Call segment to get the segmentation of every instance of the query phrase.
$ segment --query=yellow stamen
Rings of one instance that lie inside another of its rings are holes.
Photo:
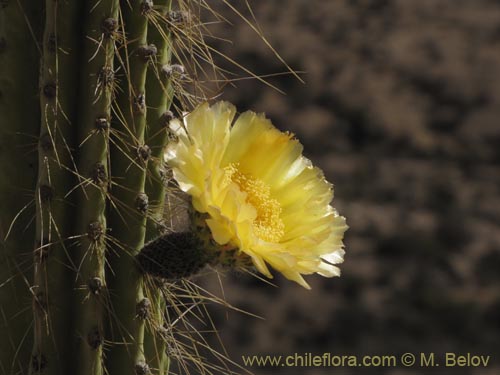
[[[257,216],[254,222],[254,231],[257,236],[263,240],[270,242],[278,242],[284,234],[285,227],[283,222],[280,217],[282,210],[280,203],[275,199],[271,197],[270,187],[261,180],[240,172],[235,164],[231,164],[224,168],[225,172],[225,183],[233,182],[238,185],[241,191],[245,192],[247,195],[246,201],[254,207],[257,212]]]

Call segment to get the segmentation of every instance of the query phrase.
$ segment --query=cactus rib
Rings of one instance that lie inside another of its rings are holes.
[[[111,107],[114,96],[114,63],[115,43],[118,39],[118,0],[99,0],[86,4],[85,14],[86,18],[84,30],[84,63],[81,75],[79,130],[78,138],[80,183],[77,231],[81,236],[79,243],[77,286],[75,319],[78,338],[75,351],[78,355],[78,363],[73,373],[84,375],[102,375],[103,369],[104,317],[107,301],[105,270],[106,228],[106,205],[109,177],[109,131],[111,115]]]
[[[121,83],[121,91],[117,98],[117,107],[115,111],[119,120],[113,123],[114,146],[111,156],[111,166],[114,179],[112,189],[112,204],[115,208],[111,213],[111,224],[113,241],[120,245],[109,254],[112,271],[109,283],[112,297],[113,317],[116,322],[111,333],[114,344],[107,355],[107,369],[112,374],[122,374],[149,373],[149,367],[146,361],[143,348],[145,325],[148,314],[138,314],[138,308],[145,299],[143,289],[143,278],[135,263],[134,257],[144,244],[148,199],[144,192],[146,172],[149,155],[148,147],[144,143],[144,135],[146,124],[145,83],[148,63],[153,52],[147,45],[147,32],[148,16],[153,9],[152,1],[148,0],[143,1],[131,0],[122,2],[121,9],[125,41],[123,51],[124,57],[120,53],[117,58],[125,75]]]
[[[146,229],[146,243],[156,237],[163,226],[163,209],[165,202],[165,176],[166,172],[162,154],[168,140],[168,135],[166,129],[173,115],[170,109],[173,98],[173,88],[168,79],[162,72],[162,67],[170,63],[172,54],[172,46],[171,35],[167,28],[166,17],[171,8],[171,0],[164,0],[162,12],[158,18],[152,20],[148,28],[148,40],[157,47],[157,57],[152,68],[148,70],[146,82],[146,91],[148,95],[148,103],[146,137],[151,150],[151,159],[148,164],[148,173],[146,183],[146,192],[149,198],[151,208],[151,212]],[[150,297],[152,301],[152,317],[151,332],[146,336],[144,345],[145,357],[150,359],[153,368],[157,369],[158,375],[163,375],[168,372],[169,360],[166,354],[166,338],[163,333],[165,301],[159,288],[152,288]]]
[[[67,195],[73,183],[73,159],[71,152],[74,140],[75,98],[71,91],[75,84],[75,60],[78,54],[78,16],[80,9],[76,2],[56,2],[49,0],[45,1],[45,24],[43,36],[43,50],[40,80],[40,101],[41,115],[38,168],[38,178],[35,195],[36,211],[36,246],[33,293],[34,327],[34,346],[30,369],[30,373],[58,374],[66,370],[67,362],[61,350],[65,342],[69,340],[71,309],[70,269],[75,267],[70,258],[70,251],[66,240],[73,229],[71,221],[66,219],[70,216],[71,203]]]
[[[146,241],[151,240],[158,235],[159,228],[162,224],[163,212],[163,207],[165,200],[165,172],[162,153],[168,140],[167,131],[168,124],[173,115],[170,109],[173,98],[173,88],[168,78],[162,72],[162,67],[170,63],[172,55],[172,40],[164,14],[148,26],[148,40],[157,47],[157,57],[152,68],[147,72],[146,90],[148,94],[148,104],[146,138],[151,149],[151,159],[148,165],[148,177],[146,183],[146,189],[151,205],[151,219],[147,223]],[[164,12],[169,12],[171,7],[171,0],[165,0]]]

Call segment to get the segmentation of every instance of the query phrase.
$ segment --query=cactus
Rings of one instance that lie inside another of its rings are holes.
[[[174,95],[170,70],[173,55],[171,1],[132,0],[52,1],[0,1],[0,155],[6,175],[0,183],[3,200],[0,215],[2,247],[0,251],[0,322],[8,340],[0,340],[0,374],[52,374],[74,373],[84,375],[153,373],[166,374],[169,361],[166,354],[164,319],[165,300],[158,281],[142,273],[135,258],[145,243],[156,237],[164,230],[163,213],[166,171],[162,154],[168,139],[167,131]]]

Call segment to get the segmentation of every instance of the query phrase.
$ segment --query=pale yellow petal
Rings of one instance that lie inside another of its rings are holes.
[[[340,269],[337,267],[328,263],[322,262],[321,262],[318,270],[317,273],[322,276],[327,277],[336,277],[340,276]]]
[[[330,253],[322,255],[321,258],[328,262],[332,264],[338,264],[343,262],[344,261],[344,257],[345,251],[342,249],[338,249]]]
[[[263,257],[257,254],[250,250],[244,251],[246,253],[250,256],[253,263],[257,270],[264,275],[269,278],[273,278],[273,277],[264,261]]]
[[[300,161],[302,147],[299,142],[293,139],[291,135],[281,132],[273,126],[269,120],[252,112],[244,112],[236,121],[232,129],[229,143],[223,160],[225,164],[237,163],[243,172],[257,176],[272,188],[277,188],[279,184],[283,184],[296,173],[300,173],[303,166]]]

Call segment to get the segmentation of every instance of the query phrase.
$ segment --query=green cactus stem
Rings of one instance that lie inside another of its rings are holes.
[[[164,217],[166,168],[163,161],[163,152],[168,140],[167,127],[174,114],[170,111],[173,98],[173,88],[168,77],[161,71],[164,65],[170,64],[172,55],[172,43],[167,20],[167,16],[171,9],[171,0],[163,0],[160,14],[151,20],[148,29],[148,40],[157,47],[158,51],[154,64],[148,70],[146,84],[146,91],[148,95],[148,103],[146,137],[147,142],[151,149],[151,158],[148,164],[148,171],[146,183],[146,194],[148,195],[151,208],[146,230],[146,242],[158,236],[159,232],[165,229]],[[152,324],[149,325],[151,331],[146,335],[144,344],[145,356],[150,360],[152,368],[157,369],[157,375],[163,375],[168,371],[169,361],[166,354],[166,342],[163,334],[165,301],[160,288],[152,289],[149,297],[152,301]]]
[[[148,196],[144,193],[148,159],[150,159],[150,147],[144,143],[144,134],[146,126],[146,104],[145,89],[146,73],[149,62],[153,60],[157,52],[156,47],[147,44],[147,32],[148,18],[154,10],[151,0],[140,1],[123,1],[121,10],[122,14],[124,35],[126,40],[121,54],[117,57],[121,64],[122,73],[120,94],[117,99],[117,119],[113,124],[114,146],[112,150],[111,165],[113,175],[111,224],[113,240],[116,246],[109,254],[112,271],[109,275],[109,284],[113,310],[111,333],[112,346],[107,355],[107,369],[112,374],[150,374],[149,365],[145,359],[143,346],[146,320],[150,318],[150,307],[146,308],[142,304],[150,306],[146,301],[143,290],[143,278],[139,271],[134,257],[144,245],[148,207]]]
[[[36,162],[37,154],[34,150],[39,130],[38,74],[39,72],[40,52],[32,35],[39,35],[42,26],[39,17],[42,7],[42,2],[26,0],[0,4],[0,160],[2,164],[2,178],[0,178],[0,195],[2,199],[0,215],[0,330],[2,338],[0,342],[0,374],[14,374],[25,373],[31,358],[32,346],[31,331],[32,313],[28,302],[31,298],[30,287],[32,280],[32,270],[33,226],[26,227],[35,213],[35,206],[32,198],[36,179]]]
[[[79,360],[71,373],[85,375],[103,375],[104,316],[109,302],[106,286],[105,266],[106,234],[107,229],[106,206],[109,180],[109,139],[111,116],[111,108],[114,97],[115,82],[114,77],[114,62],[115,50],[119,39],[118,0],[96,0],[86,4],[85,14],[83,70],[81,76],[80,104],[78,137],[79,153],[78,167],[80,182],[77,222],[77,231],[80,235],[77,260],[78,268],[75,306],[77,306],[75,313],[77,337],[75,351]]]
[[[74,162],[71,152],[74,143],[75,115],[75,96],[72,91],[76,84],[76,64],[78,53],[78,21],[81,10],[77,2],[57,2],[47,0],[45,4],[45,24],[43,36],[43,49],[40,80],[40,103],[41,117],[39,147],[38,178],[35,195],[36,211],[36,249],[33,290],[34,320],[34,341],[33,354],[30,369],[30,373],[58,374],[66,368],[66,357],[61,349],[69,341],[71,310],[71,297],[70,270],[76,266],[71,260],[67,239],[73,230],[69,216],[73,205],[67,195],[74,184],[73,174]]]

